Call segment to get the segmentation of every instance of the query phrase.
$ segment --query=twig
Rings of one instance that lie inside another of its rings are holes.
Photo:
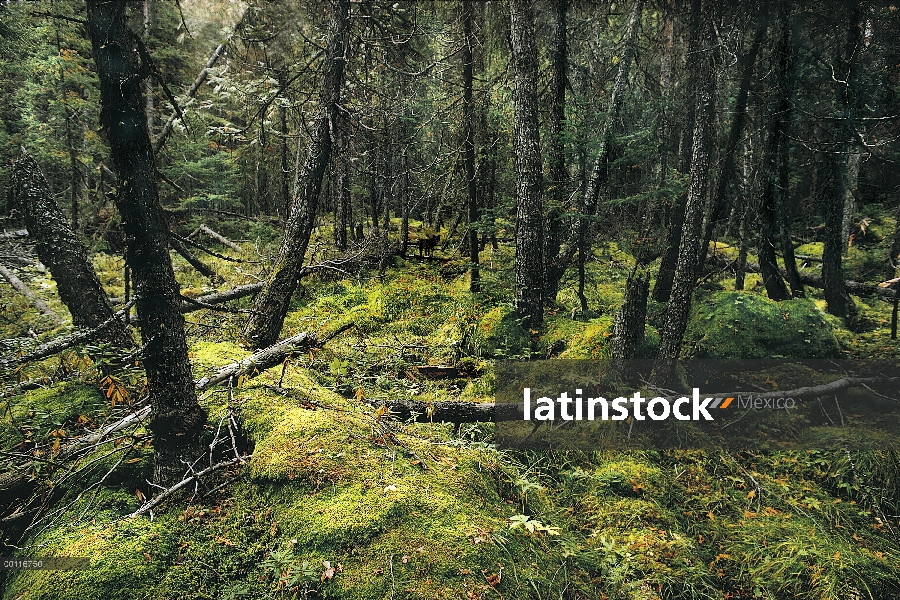
[[[215,471],[246,462],[252,455],[248,456],[229,460],[218,463],[191,475],[185,478],[180,482],[169,488],[165,489],[128,516],[127,518],[134,518],[147,512],[159,504],[164,500],[189,484]]]

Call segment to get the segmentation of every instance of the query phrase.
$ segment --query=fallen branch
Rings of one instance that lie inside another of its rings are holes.
[[[177,236],[170,234],[169,239],[169,244],[173,250],[183,257],[184,259],[200,273],[207,278],[214,284],[220,283],[223,279],[214,269],[204,263],[189,251]]]
[[[230,34],[225,41],[218,45],[203,68],[196,77],[187,94],[188,99],[193,98],[207,77],[210,69],[215,65],[232,36]],[[176,109],[166,122],[159,136],[153,144],[153,151],[154,155],[159,153],[172,131],[176,119],[180,118],[180,111],[177,103],[174,108]]]
[[[253,295],[262,290],[265,284],[261,282],[236,287],[222,292],[218,292],[197,297],[194,300],[196,304],[184,302],[181,309],[183,313],[199,310],[204,307],[197,305],[214,305],[223,303],[232,300]]]
[[[847,292],[862,297],[879,297],[889,300],[893,300],[898,297],[896,291],[891,288],[883,288],[876,285],[847,280],[844,282]],[[818,275],[806,274],[801,274],[800,279],[802,284],[821,289],[824,289],[824,281],[822,277]],[[720,255],[710,256],[710,262],[716,266],[722,268],[731,268],[736,265],[736,260],[728,259]],[[759,264],[747,262],[744,268],[746,272],[759,273]],[[785,276],[785,272],[781,270],[782,275]]]
[[[72,347],[91,340],[116,321],[124,319],[127,312],[136,301],[138,296],[134,296],[126,305],[106,321],[94,329],[83,330],[48,341],[29,353],[21,356],[11,356],[0,359],[0,369],[8,369],[35,360],[40,360],[59,353]]]
[[[193,233],[187,237],[183,237],[171,231],[170,235],[185,244],[193,247],[213,257],[228,261],[238,263],[246,263],[246,260],[233,258],[216,252],[206,247],[201,244],[190,239]],[[199,227],[195,232],[200,231]]]
[[[53,320],[56,325],[64,325],[64,319],[51,310],[38,296],[10,271],[0,263],[0,275],[18,292],[24,296],[41,312]]]
[[[29,233],[28,233],[27,229],[19,229],[21,230],[6,231],[0,234],[0,239],[13,239],[25,237],[28,237]]]
[[[219,369],[214,375],[203,378],[195,382],[195,386],[198,391],[206,390],[230,379],[245,376],[252,377],[261,372],[280,364],[290,355],[296,352],[318,347],[329,341],[344,331],[354,326],[352,322],[339,328],[320,341],[313,333],[304,332],[280,341],[273,345],[258,351],[243,360],[232,363]]]
[[[165,489],[128,516],[127,518],[134,518],[149,511],[176,492],[191,483],[211,473],[228,467],[247,462],[253,455],[249,455],[245,457],[241,457],[218,463],[191,475],[187,477],[180,482],[169,488]]]
[[[199,226],[199,230],[206,234],[220,243],[229,247],[238,252],[242,252],[242,248],[227,238],[216,232],[204,224]]]

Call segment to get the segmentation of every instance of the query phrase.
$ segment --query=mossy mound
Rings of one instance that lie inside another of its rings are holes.
[[[529,354],[531,339],[527,332],[522,326],[519,318],[511,306],[498,306],[485,313],[472,330],[468,342],[468,352],[476,356],[485,357],[519,357]]]
[[[698,300],[694,306],[684,341],[692,358],[835,358],[843,355],[830,318],[817,308],[812,301],[801,299],[776,302],[755,294],[729,291],[716,292]]]

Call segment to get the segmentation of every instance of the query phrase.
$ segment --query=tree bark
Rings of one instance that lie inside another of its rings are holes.
[[[682,131],[679,137],[678,160],[680,173],[688,173],[691,168],[692,137],[694,133],[695,105],[695,96],[697,88],[697,76],[701,42],[699,30],[704,23],[700,8],[700,0],[691,0],[689,15],[687,59],[687,72],[683,86],[684,94],[684,121]],[[687,201],[687,193],[683,193],[676,201],[672,209],[674,213],[670,216],[665,247],[653,291],[653,299],[658,302],[666,302],[670,300],[679,254]]]
[[[338,110],[335,116],[335,159],[334,163],[337,192],[336,196],[335,235],[335,242],[338,249],[343,250],[347,248],[348,243],[347,230],[349,226],[351,217],[351,181],[349,146],[350,139],[349,130],[349,118]]]
[[[627,359],[640,358],[637,353],[644,339],[647,303],[649,288],[649,277],[634,273],[627,281],[624,301],[622,307],[616,316],[614,324],[614,335],[612,347],[612,355],[614,359]]]
[[[712,29],[715,9],[714,0],[704,0],[701,7],[695,5],[694,10],[702,10],[704,17],[700,19],[701,26],[697,34],[702,42],[701,53],[696,59],[694,66],[699,72],[696,78],[698,85],[696,92],[695,122],[692,146],[690,181],[685,209],[684,229],[679,248],[678,259],[671,296],[662,333],[658,357],[663,360],[677,359],[679,354],[690,310],[691,298],[696,282],[698,262],[702,256],[701,251],[703,207],[707,192],[710,161],[710,141],[713,134],[715,91],[715,75],[713,57],[715,38]],[[662,373],[662,383],[669,378]]]
[[[61,299],[71,312],[73,325],[94,328],[112,317],[113,311],[103,290],[98,277],[87,255],[87,250],[69,226],[57,203],[53,198],[45,177],[33,157],[22,147],[20,158],[15,162],[14,169],[16,202],[24,214],[26,225],[33,239],[37,241],[36,252],[41,262],[47,266],[57,284],[57,290]],[[130,334],[122,321],[117,321],[102,331],[101,339],[117,347],[130,347],[134,344]]]
[[[538,68],[536,47],[534,43],[534,18],[531,0],[510,0],[510,32],[514,81],[514,138],[517,206],[515,274],[515,308],[527,328],[539,328],[543,321],[543,238],[542,171],[537,97]]]
[[[256,349],[274,344],[280,333],[306,252],[316,215],[323,177],[331,152],[333,124],[339,101],[343,78],[349,19],[349,0],[333,0],[323,68],[323,78],[318,111],[312,133],[308,155],[299,175],[300,184],[293,202],[279,253],[264,290],[255,300],[252,314],[243,331],[243,338]]]
[[[154,478],[157,484],[165,486],[181,479],[184,468],[182,460],[192,462],[205,452],[201,437],[207,416],[196,400],[184,331],[184,319],[180,311],[181,299],[168,253],[168,229],[158,197],[153,153],[146,121],[133,34],[126,27],[125,3],[104,0],[87,0],[88,25],[100,83],[101,109],[100,120],[110,144],[111,156],[121,187],[116,202],[128,240],[127,261],[132,269],[138,299],[137,304],[142,342],[145,347],[144,362],[153,413],[149,426],[154,435],[155,459]]]
[[[470,265],[470,293],[480,293],[479,248],[477,224],[479,219],[479,213],[475,164],[475,115],[473,95],[473,53],[474,37],[472,26],[473,1],[462,2],[462,18],[464,42],[462,55],[463,65],[463,133],[464,161],[467,197]]]
[[[555,302],[564,268],[560,254],[564,221],[560,220],[566,209],[568,193],[568,175],[566,167],[564,138],[565,116],[565,95],[567,79],[567,16],[568,0],[556,0],[550,5],[554,15],[550,47],[551,78],[548,92],[549,96],[548,106],[549,114],[547,126],[549,138],[547,142],[548,154],[547,216],[545,222],[545,281],[544,302],[549,305]]]

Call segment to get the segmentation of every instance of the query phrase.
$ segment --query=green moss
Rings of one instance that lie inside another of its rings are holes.
[[[519,318],[510,306],[498,306],[485,313],[472,330],[471,335],[468,341],[470,353],[477,356],[488,357],[510,357],[528,355],[531,342],[530,337],[521,324]]]
[[[794,300],[775,302],[755,294],[736,292],[716,292],[695,302],[685,340],[691,356],[701,358],[830,358],[841,356],[841,348],[835,336],[831,319],[822,312],[810,300]]]

